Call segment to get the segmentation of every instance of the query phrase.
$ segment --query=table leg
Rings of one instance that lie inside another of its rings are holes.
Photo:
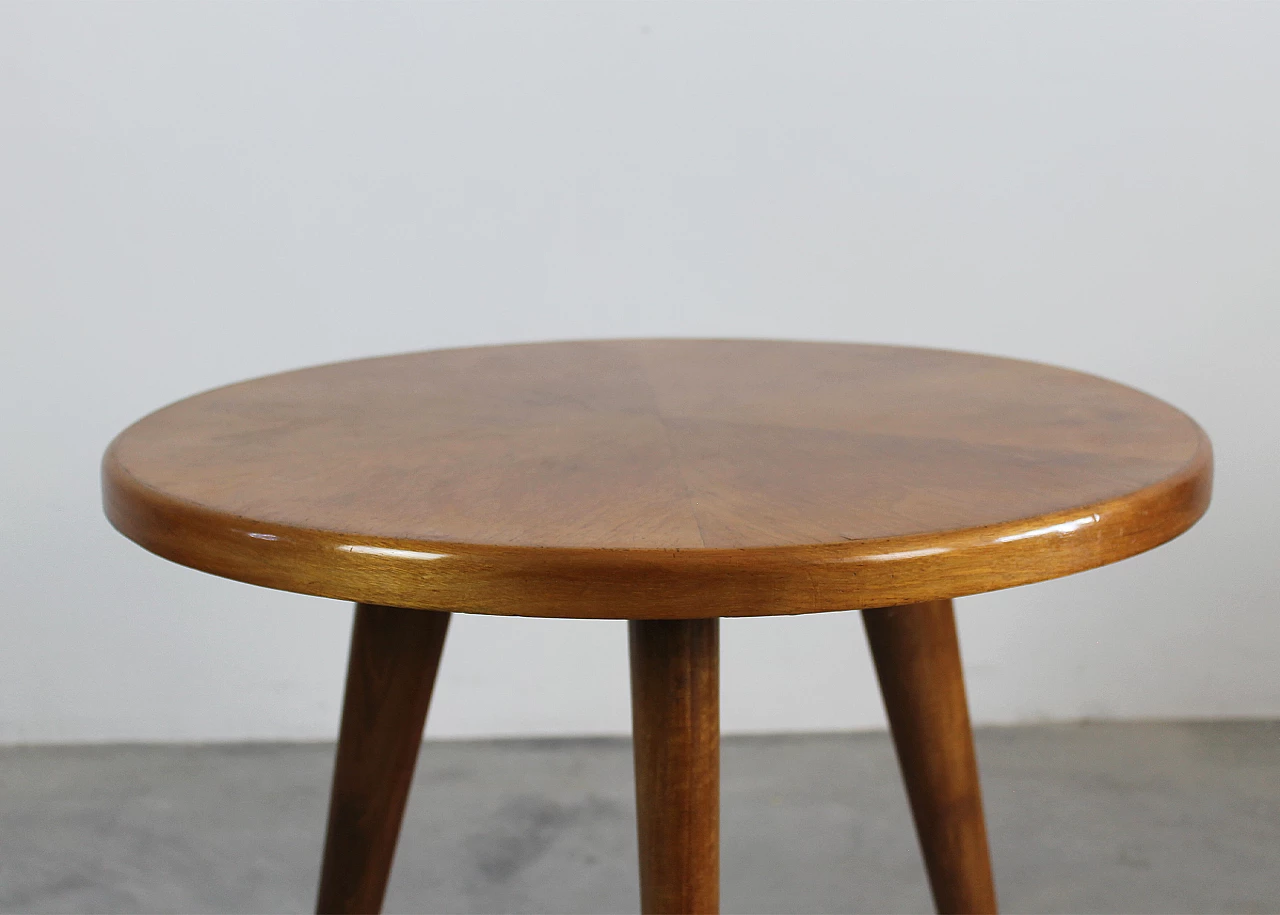
[[[969,719],[954,614],[949,599],[899,607],[863,610],[863,618],[935,902],[938,913],[995,913],[996,898],[988,848],[977,765]]]
[[[641,908],[644,915],[700,915],[719,912],[719,720],[718,619],[691,620],[642,620],[629,622],[637,816],[640,862]]]
[[[357,604],[332,790],[317,907],[318,913],[377,913],[381,908],[450,615],[446,612]]]

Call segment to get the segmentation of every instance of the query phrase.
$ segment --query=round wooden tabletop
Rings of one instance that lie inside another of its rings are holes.
[[[882,346],[739,340],[654,340],[550,343],[433,351],[327,365],[256,379],[194,396],[147,416],[117,437],[103,459],[107,516],[122,533],[162,557],[218,575],[279,589],[387,605],[529,616],[647,618],[765,615],[885,606],[958,596],[1052,578],[1119,560],[1158,545],[1187,529],[1208,507],[1211,476],[1210,442],[1192,419],[1158,399],[1094,376],[1034,363],[946,351]]]

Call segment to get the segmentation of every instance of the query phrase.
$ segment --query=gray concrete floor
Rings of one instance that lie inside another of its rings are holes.
[[[1280,912],[1280,722],[1051,726],[983,730],[977,735],[1002,907],[1009,912]],[[312,908],[333,748],[322,744],[255,745],[0,748],[0,910],[7,912],[291,912]],[[637,906],[629,744],[620,740],[428,742],[421,756],[387,903],[388,912],[630,912]],[[723,903],[725,912],[924,912],[931,906],[892,752],[885,735],[726,738],[723,753]]]

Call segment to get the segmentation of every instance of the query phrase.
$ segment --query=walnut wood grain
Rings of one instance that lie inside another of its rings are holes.
[[[161,556],[208,572],[274,588],[379,604],[532,616],[667,618],[766,615],[907,604],[1040,581],[1112,562],[1158,545],[1190,527],[1208,505],[1212,464],[1208,439],[1188,417],[1153,397],[1091,375],[1010,359],[901,347],[755,341],[656,340],[538,344],[435,351],[336,364],[270,376],[197,395],[144,418],[117,437],[103,460],[107,517],[125,534]]]
[[[943,915],[995,913],[997,906],[983,811],[979,776],[970,725],[952,602],[943,600],[909,606],[863,610],[863,618],[937,911]]]
[[[449,613],[358,604],[355,613],[347,681],[335,767],[317,906],[318,913],[377,913],[381,908],[450,617]]]
[[[641,909],[647,915],[700,915],[719,911],[719,728],[718,619],[640,620],[629,623],[638,840],[640,859]]]

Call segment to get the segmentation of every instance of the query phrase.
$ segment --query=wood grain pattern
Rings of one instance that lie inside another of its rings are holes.
[[[1209,441],[1190,418],[1155,398],[1093,376],[1027,362],[942,351],[894,347],[761,341],[658,340],[539,344],[436,351],[322,366],[231,385],[185,400],[146,417],[116,438],[103,462],[107,517],[126,535],[162,556],[204,571],[269,587],[378,604],[529,616],[663,618],[794,613],[916,603],[1044,580],[1119,560],[1158,545],[1190,527],[1208,505],[1212,465]]]
[[[863,610],[863,616],[937,911],[943,915],[994,913],[997,909],[982,803],[978,769],[969,720],[955,620],[951,602],[943,600],[910,606]]]
[[[719,911],[719,726],[718,619],[642,620],[629,622],[637,821],[640,861],[641,909],[647,915],[698,915]]]
[[[377,913],[381,908],[450,617],[449,613],[365,605],[356,606],[346,690],[335,767],[317,906],[318,913]]]

